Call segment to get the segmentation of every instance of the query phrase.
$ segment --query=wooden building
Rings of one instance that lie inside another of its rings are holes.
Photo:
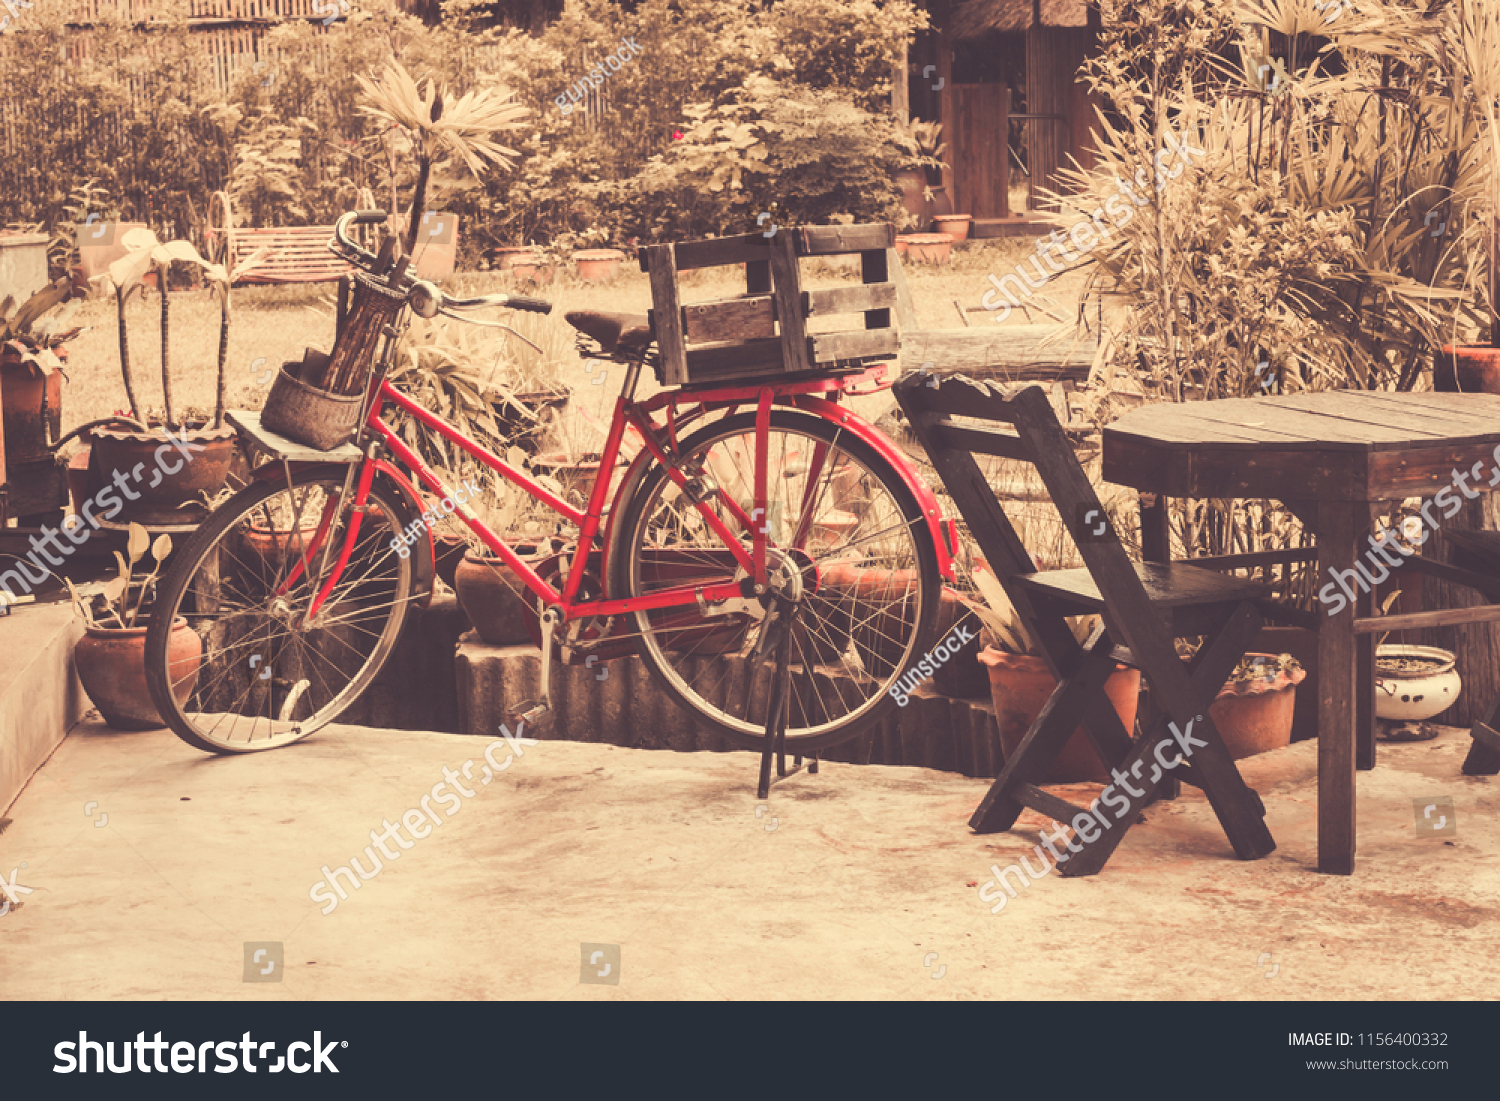
[[[1079,65],[1096,49],[1102,21],[1099,4],[1076,0],[927,0],[933,29],[918,35],[906,68],[905,113],[912,118],[941,120],[946,145],[944,181],[955,212],[974,216],[974,236],[987,237],[1039,231],[1047,208],[1045,189],[1062,190],[1057,170],[1075,161],[1084,169],[1093,165],[1094,98],[1078,76]],[[1025,208],[1013,210],[1009,188],[1023,161],[1029,174]],[[897,110],[901,110],[902,88],[897,90]]]

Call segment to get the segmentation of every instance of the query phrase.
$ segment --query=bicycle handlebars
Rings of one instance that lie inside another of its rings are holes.
[[[545,300],[517,295],[495,294],[463,299],[451,297],[429,284],[424,284],[424,293],[436,295],[438,309],[432,312],[500,307],[547,314],[552,311],[552,304]],[[372,274],[378,258],[349,237],[347,231],[350,225],[383,224],[387,219],[387,213],[383,209],[349,212],[338,219],[334,228],[336,244],[329,245],[332,249],[357,266]],[[420,282],[413,276],[405,276],[399,289],[409,293],[417,289]]]

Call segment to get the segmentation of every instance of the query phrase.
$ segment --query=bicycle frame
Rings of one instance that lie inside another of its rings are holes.
[[[846,379],[822,378],[805,381],[779,381],[774,385],[667,391],[640,403],[619,394],[586,508],[582,512],[381,379],[366,420],[365,442],[377,439],[440,499],[454,499],[444,481],[380,419],[386,402],[396,405],[578,528],[579,540],[561,590],[553,586],[463,503],[455,501],[455,514],[548,607],[559,607],[565,620],[585,609],[587,615],[612,616],[666,608],[713,604],[746,596],[740,581],[672,587],[638,597],[578,600],[588,561],[601,527],[605,505],[627,427],[634,427],[645,444],[635,463],[655,460],[680,489],[688,491],[688,477],[675,459],[681,429],[712,411],[754,405],[756,412],[754,496],[750,512],[723,493],[693,501],[701,517],[745,571],[756,592],[765,592],[769,523],[756,523],[767,511],[767,446],[770,409],[778,401],[837,423],[873,447],[901,474],[917,499],[937,550],[941,575],[951,580],[953,567],[934,496],[902,453],[867,422],[820,394],[844,389]],[[415,507],[427,515],[409,480],[367,448],[355,491],[355,506],[338,559],[307,614],[314,617],[342,573],[355,544],[369,491],[377,471],[390,473],[404,490],[413,494]],[[807,500],[821,475],[827,444],[815,446],[794,546],[806,538],[812,520]],[[288,589],[321,548],[336,509],[330,500],[302,560],[282,584]],[[749,549],[711,506],[716,500],[751,541]],[[656,423],[651,414],[666,409],[665,423]],[[691,405],[685,416],[678,416],[679,404]],[[633,467],[620,482],[628,485]]]

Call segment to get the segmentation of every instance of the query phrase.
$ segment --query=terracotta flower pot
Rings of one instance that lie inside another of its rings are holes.
[[[940,264],[949,262],[954,238],[946,233],[905,235],[908,246],[907,257],[914,262]]]
[[[493,257],[493,271],[505,271],[511,269],[518,258],[533,256],[533,250],[528,246],[503,246],[490,250]]]
[[[536,284],[551,284],[554,273],[552,266],[544,264],[540,254],[530,253],[514,257],[507,271],[519,280]]]
[[[557,480],[569,494],[574,494],[586,500],[591,493],[602,463],[602,453],[584,453],[575,459],[556,452],[536,456],[531,463],[534,469]],[[617,460],[617,467],[623,465],[623,460]]]
[[[579,278],[587,282],[608,282],[618,278],[625,255],[622,251],[611,249],[593,249],[576,252],[573,257]]]
[[[294,560],[301,555],[305,544],[310,544],[317,531],[317,523],[305,524],[296,534],[289,529],[272,529],[256,525],[240,533],[241,540],[247,551],[272,567],[280,565],[283,558]]]
[[[60,370],[47,371],[22,361],[16,353],[5,353],[0,359],[0,407],[3,411],[4,458],[11,464],[41,461],[50,457],[49,442],[61,435],[62,374]]]
[[[1305,670],[1298,668],[1239,684],[1228,683],[1221,689],[1215,702],[1209,706],[1209,714],[1232,757],[1237,760],[1290,745],[1295,705],[1295,688],[1306,676]],[[1275,664],[1277,655],[1247,653],[1248,658],[1262,657]]]
[[[1443,347],[1434,362],[1434,389],[1441,392],[1456,392],[1500,394],[1500,349],[1489,345],[1448,345]]]
[[[937,233],[949,235],[955,242],[968,240],[973,216],[966,214],[934,215],[934,221]]]
[[[135,628],[121,629],[90,627],[76,645],[74,655],[78,674],[85,691],[108,725],[119,730],[154,730],[165,725],[152,702],[146,680],[144,654],[147,616],[141,615]],[[174,622],[168,649],[169,666],[174,680],[181,679],[173,693],[180,703],[186,703],[195,686],[202,653],[202,640],[180,616]]]
[[[115,523],[137,522],[147,527],[196,523],[208,515],[202,494],[214,495],[224,487],[238,442],[236,429],[227,424],[217,429],[202,427],[188,429],[186,436],[187,456],[159,430],[148,433],[108,427],[94,428],[89,481],[90,496],[104,494],[103,512],[113,507],[110,498],[121,500],[123,507],[111,520]],[[116,475],[126,482],[130,492],[120,490]],[[175,438],[183,439],[180,429]]]
[[[925,195],[928,184],[925,173],[920,169],[903,169],[896,172],[895,180],[903,195],[902,202],[904,209],[917,218],[920,224],[925,224],[929,216],[928,204]]]
[[[909,243],[906,235],[898,235],[896,238],[894,248],[898,256],[905,258],[907,256]]]
[[[1027,731],[1058,684],[1041,657],[1006,653],[987,646],[979,653],[979,659],[987,668],[1003,753],[1008,761],[1018,748]],[[1051,765],[1047,783],[1109,782],[1110,775],[1095,751],[1086,730],[1080,725]],[[1126,729],[1133,734],[1140,684],[1140,671],[1118,665],[1116,671],[1105,683],[1104,689]]]
[[[469,549],[455,569],[453,586],[466,616],[485,643],[496,646],[517,645],[531,641],[527,623],[527,598],[530,592],[511,568],[500,559],[481,555]],[[521,558],[532,559],[539,558],[540,548],[529,543],[513,546]]]

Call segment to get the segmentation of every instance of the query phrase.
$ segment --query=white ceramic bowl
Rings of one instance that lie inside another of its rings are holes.
[[[1382,645],[1377,648],[1376,699],[1376,714],[1378,718],[1400,722],[1420,722],[1431,718],[1449,708],[1459,696],[1461,680],[1454,667],[1455,657],[1451,652],[1434,647],[1407,645]],[[1383,673],[1378,669],[1381,658],[1431,658],[1435,663],[1428,669],[1413,675]]]

